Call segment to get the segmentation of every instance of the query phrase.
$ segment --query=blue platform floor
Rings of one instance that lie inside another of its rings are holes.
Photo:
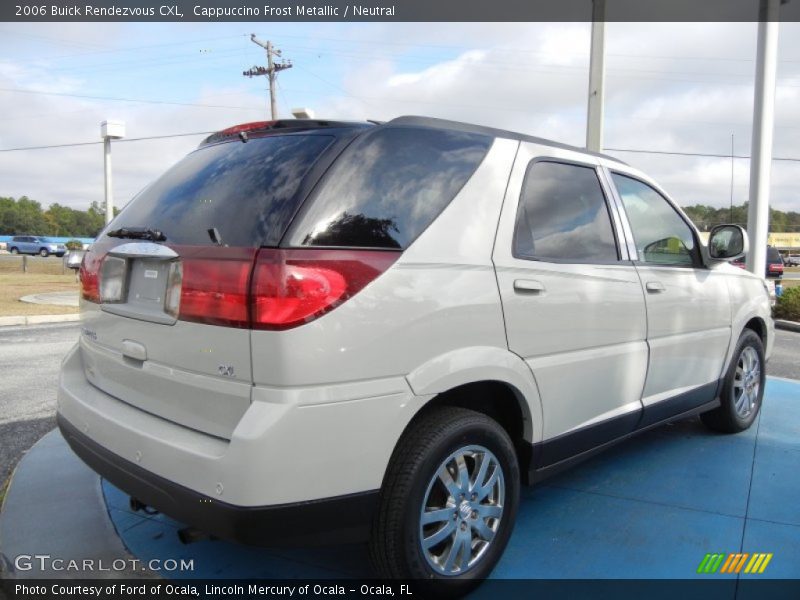
[[[515,530],[505,553],[492,578],[602,579],[607,578],[675,579],[704,578],[800,578],[800,382],[769,378],[760,418],[748,432],[732,436],[708,432],[696,418],[665,425],[624,443],[563,474],[533,488],[525,488]],[[306,549],[261,549],[219,541],[205,541],[183,546],[175,533],[180,524],[160,515],[147,516],[129,511],[127,496],[104,481],[104,492],[112,520],[128,551],[143,561],[161,558],[194,558],[194,571],[180,574],[198,578],[310,578],[369,577],[367,551],[363,545]],[[737,553],[774,553],[766,571],[759,575],[697,575],[697,568],[706,553]]]

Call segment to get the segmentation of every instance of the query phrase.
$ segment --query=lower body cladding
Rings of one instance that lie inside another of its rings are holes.
[[[253,401],[229,441],[193,430],[130,406],[95,387],[85,377],[80,348],[76,346],[64,360],[58,394],[58,425],[73,451],[98,474],[133,497],[171,517],[220,538],[261,545],[355,542],[367,538],[384,473],[396,441],[413,415],[428,398],[414,395],[403,377],[297,390],[253,387]]]

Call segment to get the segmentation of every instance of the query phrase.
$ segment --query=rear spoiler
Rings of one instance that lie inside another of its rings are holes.
[[[363,128],[373,126],[368,123],[359,122],[310,119],[281,119],[279,120],[251,122],[233,126],[211,134],[200,143],[198,147],[235,139],[247,140],[248,135],[275,132],[293,132],[329,128],[351,128],[356,127]]]

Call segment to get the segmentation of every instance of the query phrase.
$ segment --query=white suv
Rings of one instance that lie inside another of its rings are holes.
[[[774,328],[763,280],[726,263],[747,251],[746,234],[737,226],[720,226],[705,247],[688,219],[649,178],[616,159],[525,135],[434,119],[405,117],[380,125],[325,121],[282,121],[245,124],[215,134],[136,197],[93,244],[82,265],[83,335],[62,363],[58,422],[72,449],[100,474],[143,504],[219,537],[260,544],[370,541],[372,561],[380,576],[417,578],[464,593],[491,572],[509,538],[518,507],[521,482],[531,484],[605,447],[671,419],[698,414],[714,429],[733,433],[748,428],[759,411]]]

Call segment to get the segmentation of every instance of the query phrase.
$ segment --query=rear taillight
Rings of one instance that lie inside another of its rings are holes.
[[[257,256],[251,288],[251,321],[253,329],[286,329],[306,323],[326,313],[356,294],[393,264],[399,256],[400,252],[367,250],[274,249],[262,249]]]
[[[126,259],[120,257],[108,256],[102,262],[99,277],[99,282],[100,298],[103,303],[116,303],[123,302],[126,296],[127,272],[128,267]]]
[[[401,254],[397,251],[317,249],[272,249],[184,246],[176,246],[180,259],[172,262],[167,276],[164,305],[165,313],[182,320],[230,327],[279,330],[291,328],[308,322],[326,313],[355,295],[392,265]],[[105,302],[112,303],[121,301],[125,296],[124,260],[116,257],[106,259],[106,252],[89,252],[84,256],[80,272],[83,299],[96,303]]]
[[[772,272],[782,272],[783,270],[783,265],[778,263],[768,264],[768,270]]]
[[[81,262],[79,273],[79,277],[81,285],[81,292],[83,299],[95,303],[100,303],[100,270],[104,255],[90,251],[85,253]]]
[[[182,278],[178,314],[180,320],[243,328],[249,327],[249,294],[250,276],[257,249],[210,247],[182,252]],[[170,300],[174,308],[177,303],[173,294]]]

